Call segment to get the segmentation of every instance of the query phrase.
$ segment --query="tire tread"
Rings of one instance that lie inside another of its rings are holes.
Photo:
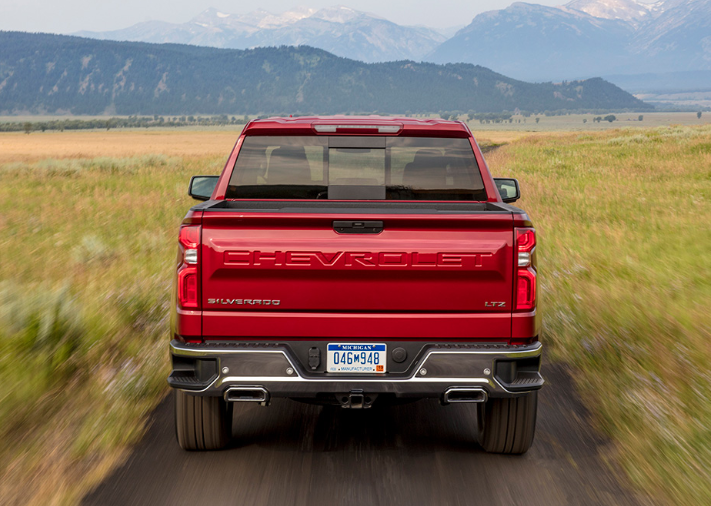
[[[218,397],[204,397],[190,395],[177,389],[174,394],[175,404],[175,426],[176,438],[182,449],[189,450],[215,450],[223,448],[229,443],[231,437],[232,409],[224,400]]]
[[[493,398],[478,407],[484,412],[478,418],[484,427],[479,427],[479,441],[484,450],[491,453],[514,454],[523,454],[530,448],[534,440],[537,410],[537,391],[522,396],[513,398]]]

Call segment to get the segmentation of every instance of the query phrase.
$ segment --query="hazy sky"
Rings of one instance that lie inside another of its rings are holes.
[[[333,0],[263,0],[256,2],[233,0],[0,0],[0,30],[38,31],[58,33],[69,33],[81,30],[101,31],[124,28],[141,21],[158,20],[179,23],[185,22],[207,8],[214,7],[226,13],[246,13],[260,8],[275,13],[283,12],[298,5],[319,8],[336,5],[344,5],[354,9],[373,13],[400,24],[446,27],[468,24],[477,13],[504,8],[511,4],[514,0]],[[530,3],[549,5],[562,5],[568,0],[530,0]]]

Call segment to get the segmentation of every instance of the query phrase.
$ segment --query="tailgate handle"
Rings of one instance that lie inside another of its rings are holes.
[[[384,227],[383,221],[360,221],[357,220],[353,221],[333,221],[333,228],[337,233],[346,234],[377,234],[383,231]]]

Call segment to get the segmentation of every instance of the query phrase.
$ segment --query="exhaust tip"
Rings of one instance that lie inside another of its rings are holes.
[[[456,403],[483,403],[488,400],[488,396],[485,390],[481,388],[463,387],[451,387],[444,392],[443,399],[443,404]]]
[[[262,387],[229,387],[224,394],[224,398],[226,402],[256,402],[264,404],[268,403],[270,396],[268,391]]]

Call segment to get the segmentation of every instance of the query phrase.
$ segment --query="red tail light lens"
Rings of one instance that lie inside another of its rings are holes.
[[[198,294],[198,282],[197,267],[186,267],[178,272],[178,293],[179,303],[182,308],[196,309],[199,307]]]
[[[179,241],[182,246],[187,249],[192,249],[197,248],[200,241],[200,226],[185,226],[180,229],[179,237]]]
[[[517,246],[518,252],[531,252],[535,246],[536,242],[535,229],[529,228],[516,228],[517,242]]]
[[[178,303],[182,309],[199,309],[200,305],[199,300],[199,279],[198,275],[199,263],[199,250],[201,226],[185,226],[180,229],[179,236],[179,241],[182,261],[178,268],[177,278]]]
[[[535,309],[536,303],[536,286],[537,282],[535,273],[527,269],[519,269],[517,280],[516,309],[519,310],[531,310]]]
[[[517,311],[533,311],[536,307],[536,297],[537,279],[536,266],[533,260],[533,251],[536,245],[536,240],[535,229],[531,228],[515,228],[517,260],[516,273],[516,294],[515,307]]]

